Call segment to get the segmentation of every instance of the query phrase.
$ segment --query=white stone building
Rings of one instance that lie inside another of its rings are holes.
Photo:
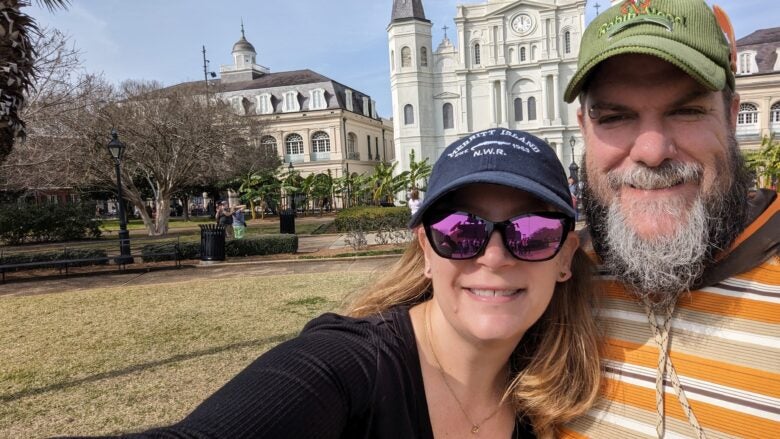
[[[431,34],[432,22],[425,17],[423,0],[394,0],[391,21],[387,28],[390,65],[394,127],[395,157],[401,164],[399,169],[408,169],[409,152],[414,149],[418,158],[428,157],[432,163],[447,145],[467,133],[493,127],[505,127],[527,131],[549,142],[564,165],[569,166],[573,159],[579,163],[583,146],[576,119],[576,104],[565,104],[562,98],[566,85],[576,69],[579,44],[585,24],[585,0],[489,0],[477,4],[457,5],[454,28],[434,47]],[[570,143],[574,136],[575,140],[573,152]]]

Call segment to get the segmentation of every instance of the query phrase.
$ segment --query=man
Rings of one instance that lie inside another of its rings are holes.
[[[606,327],[604,392],[602,400],[586,415],[570,425],[567,433],[573,437],[780,437],[780,202],[775,191],[761,190],[748,198],[749,179],[734,135],[740,97],[734,92],[735,50],[732,31],[730,45],[714,12],[701,0],[626,0],[598,16],[584,31],[577,70],[564,94],[567,103],[579,99],[578,119],[585,143],[582,202],[595,256],[602,263],[605,292],[598,311]]]

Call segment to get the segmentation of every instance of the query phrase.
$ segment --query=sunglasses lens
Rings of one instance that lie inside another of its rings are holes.
[[[552,218],[536,215],[525,215],[511,219],[511,226],[507,227],[505,232],[507,245],[512,253],[520,259],[531,261],[539,261],[552,258],[557,252],[561,244],[562,238],[565,232],[565,221],[559,218]]]
[[[430,241],[439,255],[446,258],[455,259],[467,259],[476,256],[484,244],[486,236],[486,224],[479,217],[461,212],[456,212],[431,222],[429,226],[429,232]]]

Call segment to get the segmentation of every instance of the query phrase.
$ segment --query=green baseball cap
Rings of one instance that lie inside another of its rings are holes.
[[[590,74],[599,63],[613,56],[623,54],[643,54],[655,56],[675,65],[707,88],[714,91],[722,90],[728,82],[733,90],[735,81],[730,54],[730,46],[712,9],[702,0],[627,0],[613,6],[595,18],[586,29],[581,42],[577,69],[564,94],[565,101],[571,103],[577,98]]]

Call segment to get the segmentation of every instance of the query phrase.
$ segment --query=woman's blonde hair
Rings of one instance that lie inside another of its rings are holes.
[[[586,412],[594,402],[599,392],[601,373],[598,330],[593,317],[594,285],[591,279],[593,266],[583,251],[578,249],[573,257],[571,279],[557,284],[551,302],[543,315],[526,333],[516,349],[511,360],[513,375],[504,395],[504,400],[512,406],[518,416],[525,417],[532,425],[538,437],[553,437],[564,423]],[[347,316],[362,317],[377,314],[397,305],[415,305],[431,298],[433,293],[431,281],[423,275],[425,263],[422,250],[414,233],[414,238],[398,262],[372,285],[348,304],[346,310]]]

